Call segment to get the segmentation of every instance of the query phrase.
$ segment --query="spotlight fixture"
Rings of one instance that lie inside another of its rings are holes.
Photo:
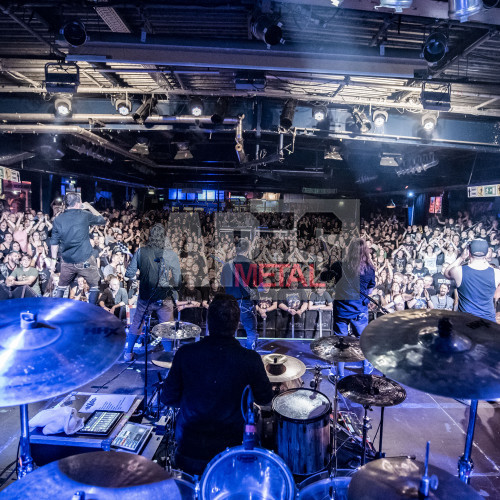
[[[324,121],[327,116],[327,108],[324,106],[314,106],[312,110],[313,117],[317,122],[321,122]]]
[[[60,31],[65,41],[74,47],[82,46],[87,40],[87,36],[86,32],[85,27],[81,21],[73,20],[68,22],[64,25]]]
[[[191,114],[196,117],[202,116],[204,107],[203,108],[203,103],[200,99],[194,98],[196,99],[191,99],[189,103],[189,108],[190,114]]]
[[[437,116],[431,113],[427,113],[422,116],[421,124],[422,122],[422,127],[425,132],[429,134],[433,132],[437,124]]]
[[[380,110],[376,110],[373,112],[372,119],[375,126],[375,127],[380,128],[384,126],[388,119],[388,114],[386,111]]]
[[[126,99],[117,99],[115,102],[115,107],[118,113],[123,116],[128,116],[130,113],[132,109],[132,105],[129,99],[124,98]]]
[[[80,82],[79,77],[79,66],[75,63],[72,62],[68,63],[45,63],[45,88],[48,93],[76,93]]]
[[[386,208],[391,209],[392,209],[396,208],[396,206],[393,200],[391,199],[390,203],[386,206]]]
[[[368,133],[372,128],[372,122],[369,120],[364,112],[357,109],[354,109],[352,112],[353,119],[355,124],[361,133]]]
[[[343,0],[330,0],[332,5],[332,6],[337,8],[340,7],[340,6],[343,2]]]
[[[282,23],[277,21],[277,17],[259,13],[251,23],[251,32],[255,38],[266,43],[268,49],[272,46],[276,45],[280,43],[284,44],[284,40],[282,37]]]
[[[62,117],[66,117],[70,116],[72,111],[72,107],[71,100],[63,97],[62,97],[55,99],[54,106],[55,110],[54,112],[55,116]]]
[[[324,154],[324,159],[327,160],[333,160],[342,161],[343,159],[341,152],[339,147],[330,145],[325,151]]]
[[[443,59],[445,55],[448,51],[448,39],[443,33],[435,32],[429,35],[426,40],[423,46],[422,53],[422,57],[431,65],[437,64]]]
[[[193,157],[192,153],[190,151],[189,147],[189,143],[185,142],[174,143],[177,145],[178,150],[174,158],[174,160],[185,160],[192,159]]]
[[[429,169],[439,164],[439,159],[435,157],[435,153],[431,151],[432,152],[425,153],[418,155],[409,157],[405,157],[400,163],[400,168],[396,169],[395,172],[398,176],[408,174],[415,174],[424,172]]]
[[[134,121],[142,125],[145,121],[151,114],[157,103],[157,99],[154,97],[144,98],[142,103],[137,110],[133,113],[132,118],[133,116]]]
[[[461,22],[467,21],[469,17],[481,11],[483,4],[482,0],[448,0],[448,14],[450,19],[457,20]]]
[[[222,125],[227,112],[228,104],[227,99],[223,98],[219,98],[216,103],[214,112],[211,117],[212,124],[218,125]]]
[[[245,163],[247,160],[246,154],[244,149],[243,128],[243,124],[244,115],[240,115],[239,118],[238,123],[235,130],[235,149],[236,153],[239,163]]]
[[[287,130],[291,128],[293,123],[293,120],[295,112],[296,104],[297,104],[295,100],[290,99],[286,101],[282,110],[280,117],[280,126]]]
[[[380,3],[377,7],[376,5],[374,9],[385,8],[393,9],[398,13],[402,12],[404,8],[405,9],[410,8],[412,4],[412,0],[380,0]]]
[[[140,155],[141,156],[145,156],[149,155],[149,141],[146,137],[138,136],[136,142],[133,147],[129,150],[129,152]]]

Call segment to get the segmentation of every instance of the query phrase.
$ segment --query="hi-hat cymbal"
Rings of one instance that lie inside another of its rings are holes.
[[[418,491],[421,479],[424,473],[424,464],[407,458],[384,458],[373,461],[362,467],[353,475],[348,490],[347,500],[391,500],[414,499],[420,498]],[[479,500],[483,498],[474,489],[462,482],[455,476],[437,467],[430,465],[428,475],[436,475],[439,482],[437,489],[429,492],[428,500]]]
[[[125,343],[125,334],[123,324],[113,315],[99,307],[75,300],[52,298],[25,298],[1,301],[0,306],[0,406],[10,406],[44,400],[76,389],[91,381],[106,371],[122,354]]]
[[[337,388],[340,394],[353,402],[366,406],[374,406],[385,407],[397,405],[403,402],[406,398],[406,392],[404,388],[396,382],[385,377],[374,375],[357,374],[345,377],[337,383]]]
[[[161,323],[152,328],[152,332],[153,334],[162,338],[174,340],[177,339],[183,339],[192,338],[197,336],[201,333],[201,328],[197,325],[191,323],[179,321],[171,321],[167,322]]]
[[[430,393],[447,397],[473,399],[494,399],[500,397],[500,325],[467,313],[439,310],[410,310],[392,313],[381,317],[370,323],[365,329],[361,337],[361,346],[366,357],[376,368],[389,377],[408,386]]]
[[[336,362],[355,362],[363,360],[364,356],[361,350],[359,340],[358,338],[345,336],[339,336],[333,335],[333,336],[316,339],[311,344],[311,351],[320,358],[331,363]]]
[[[31,498],[39,500],[70,499],[77,492],[85,492],[85,498],[96,498],[104,500],[134,500],[140,498],[148,498],[148,500],[158,500],[166,498],[181,499],[178,487],[171,474],[162,469],[159,465],[141,456],[128,453],[96,451],[68,457],[52,463],[38,469],[12,484],[0,493],[0,499],[5,500],[12,500],[22,498]]]
[[[263,355],[262,358],[268,377],[271,383],[279,383],[294,380],[302,376],[306,371],[306,366],[302,361],[294,357],[275,353],[277,354],[271,354]]]

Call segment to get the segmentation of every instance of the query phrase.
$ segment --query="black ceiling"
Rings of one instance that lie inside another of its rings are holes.
[[[449,19],[447,1],[416,2],[401,13],[385,8],[375,10],[372,0],[346,0],[336,9],[329,0],[235,1],[201,1],[134,2],[46,1],[0,2],[0,164],[16,168],[113,179],[137,185],[164,187],[201,184],[231,189],[293,191],[327,189],[339,195],[351,196],[402,191],[407,184],[418,190],[462,185],[487,180],[500,180],[497,166],[500,150],[500,8],[481,11],[462,23]],[[81,77],[76,93],[56,93],[47,84],[46,63],[52,63],[48,70],[62,76],[75,69],[58,63],[76,64]],[[282,26],[283,43],[268,48],[252,34],[252,23],[262,15]],[[421,57],[423,42],[433,32],[444,34],[449,48],[442,60],[432,67]],[[448,95],[450,105],[429,112],[438,120],[433,134],[425,134],[421,122],[428,109],[422,102],[422,90],[430,92],[440,106]],[[116,113],[116,99],[129,99],[134,113],[146,99],[155,99],[144,122]],[[70,46],[60,32],[63,25],[76,20],[84,25],[88,39],[81,46]],[[387,123],[362,131],[353,120],[353,111],[363,113],[370,121],[377,110],[386,112]],[[64,118],[54,116],[54,102],[65,94],[72,102],[72,116]],[[297,103],[291,128],[280,127],[280,113],[289,99]],[[215,125],[210,119],[220,98],[228,99],[224,123]],[[199,119],[190,115],[189,99],[201,97],[205,110]],[[327,119],[319,124],[312,116],[312,108],[319,105],[327,107]],[[244,147],[239,157],[234,146]]]

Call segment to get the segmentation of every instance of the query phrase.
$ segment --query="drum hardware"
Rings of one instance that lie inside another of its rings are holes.
[[[292,338],[295,338],[295,317],[293,314],[291,317],[291,334]]]
[[[463,457],[458,460],[459,477],[463,483],[469,483],[473,465],[471,456],[478,400],[483,399],[489,400],[500,397],[500,385],[497,364],[500,357],[500,325],[467,313],[442,310],[410,310],[396,312],[378,319],[369,324],[364,331],[361,339],[362,349],[371,363],[382,372],[408,386],[437,395],[459,399],[471,399],[469,418]],[[464,366],[474,366],[474,370],[465,370]],[[398,330],[398,335],[393,335],[394,328]]]
[[[394,406],[402,403],[406,398],[406,392],[403,387],[396,382],[383,376],[360,374],[362,375],[351,375],[344,378],[338,383],[338,391],[345,397],[355,403],[361,404],[364,408],[363,427],[363,443],[362,466],[366,461],[366,454],[367,432],[371,427],[367,412],[373,406],[378,406],[382,407],[380,424],[379,447],[378,453],[382,455],[382,442],[383,436],[384,414],[383,408],[387,406]]]
[[[321,366],[317,365],[314,369],[314,371],[313,380],[311,380],[310,385],[311,388],[316,391],[320,385],[321,382],[323,378],[321,374],[322,369]]]
[[[0,406],[9,406],[20,405],[20,457],[18,465],[18,477],[24,477],[33,471],[34,466],[30,448],[28,408],[28,403],[40,401],[71,391],[93,380],[107,370],[122,354],[125,342],[124,329],[120,320],[99,307],[75,300],[37,297],[10,300],[0,305],[0,354],[3,362],[0,380]],[[67,365],[63,360],[72,360],[72,376],[68,378]],[[54,359],[59,359],[60,363],[54,363]]]
[[[267,325],[267,316],[262,318],[263,320],[263,337],[266,337]]]
[[[319,337],[322,338],[323,336],[323,328],[322,315],[322,311],[320,308],[318,311],[319,330]]]

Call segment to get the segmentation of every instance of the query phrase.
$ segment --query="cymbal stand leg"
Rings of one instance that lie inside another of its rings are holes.
[[[323,336],[323,327],[322,314],[322,310],[320,309],[318,310],[319,316],[318,314],[319,328],[319,337],[322,338]]]
[[[363,445],[361,461],[361,466],[365,465],[366,461],[366,457],[367,437],[367,433],[370,426],[369,424],[370,420],[367,415],[368,409],[371,407],[367,406],[364,406],[363,428]]]
[[[292,338],[295,338],[295,316],[291,316],[291,332]]]
[[[459,479],[466,484],[470,484],[470,476],[474,466],[471,456],[473,441],[475,425],[477,415],[478,401],[476,400],[471,400],[469,419],[464,452],[464,455],[459,459],[458,464]]]
[[[148,412],[148,408],[149,404],[148,399],[148,348],[150,327],[151,317],[151,313],[148,312],[145,316],[144,321],[144,343],[145,347],[144,368],[145,369],[144,376],[144,397],[143,406],[145,416]]]
[[[376,458],[384,458],[386,454],[382,452],[383,431],[384,423],[384,415],[385,407],[383,406],[381,407],[380,424],[379,447],[379,449],[376,455]]]
[[[267,318],[263,318],[263,337],[266,337],[267,325]]]
[[[28,405],[23,403],[20,407],[20,424],[21,428],[20,445],[20,455],[19,462],[17,466],[17,473],[19,478],[21,478],[33,471],[34,467],[33,460],[31,456],[30,445],[29,428]]]
[[[337,421],[338,405],[339,401],[337,385],[339,377],[338,372],[333,376],[335,388],[334,404],[333,413],[333,442],[331,448],[330,473],[330,478],[336,477],[337,471]]]

